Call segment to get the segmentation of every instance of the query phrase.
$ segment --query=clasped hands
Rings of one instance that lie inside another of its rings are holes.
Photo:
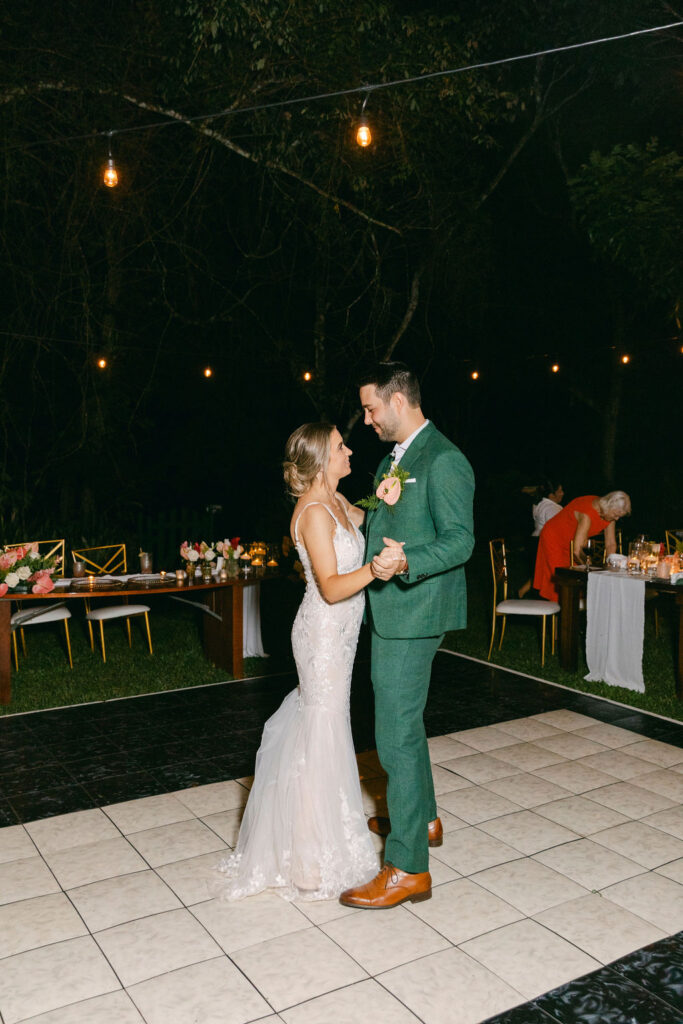
[[[399,542],[383,536],[385,546],[380,553],[374,556],[371,563],[371,570],[373,577],[387,582],[396,574],[404,571],[407,565],[407,560],[403,548],[405,542]]]

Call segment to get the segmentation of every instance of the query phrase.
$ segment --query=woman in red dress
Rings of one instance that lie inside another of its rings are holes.
[[[589,495],[575,498],[545,524],[540,534],[533,586],[539,591],[542,598],[553,601],[559,600],[552,579],[556,568],[570,566],[570,541],[574,541],[574,559],[579,562],[583,562],[583,548],[588,538],[604,531],[606,556],[616,551],[616,537],[614,523],[624,515],[630,514],[631,504],[628,494],[622,491],[613,491],[601,497]]]

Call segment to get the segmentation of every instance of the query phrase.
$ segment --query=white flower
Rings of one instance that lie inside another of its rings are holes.
[[[28,566],[21,566],[16,570],[16,574],[20,580],[25,581],[32,575],[32,569]]]
[[[15,572],[9,572],[6,576],[4,581],[7,585],[10,590],[17,586],[20,581],[19,575]]]
[[[216,552],[211,548],[207,548],[203,556],[205,561],[213,561],[216,557]]]
[[[196,562],[199,557],[199,553],[193,548],[188,551],[187,556],[188,560],[192,562]]]

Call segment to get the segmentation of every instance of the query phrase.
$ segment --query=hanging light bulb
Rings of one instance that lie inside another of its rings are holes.
[[[621,360],[622,364],[627,365],[630,361],[630,355],[626,354],[625,354],[621,356]]]
[[[367,94],[363,102],[361,110],[361,118],[356,131],[356,143],[362,148],[366,148],[372,144],[372,133],[367,118],[364,114],[369,94]]]
[[[113,188],[117,186],[119,182],[118,172],[112,155],[111,142],[111,138],[114,133],[110,131],[108,134],[109,142],[108,160],[103,175],[103,181],[106,186],[110,188]]]
[[[203,373],[204,377],[208,379],[212,377],[213,373],[213,371],[211,367],[208,366],[204,368]]]
[[[554,373],[558,373],[560,369],[560,368],[559,364],[555,363],[551,366],[551,372]]]
[[[107,361],[104,357],[100,357],[97,361],[97,366],[101,369],[105,369],[107,366]]]
[[[473,381],[475,381],[479,379],[479,372],[475,370],[471,372],[470,376]]]
[[[311,381],[312,377],[312,373],[309,371],[305,371],[303,374],[303,380],[307,382]]]

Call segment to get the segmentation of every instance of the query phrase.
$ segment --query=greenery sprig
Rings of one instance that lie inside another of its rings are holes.
[[[410,471],[402,468],[396,464],[392,464],[389,470],[379,479],[375,478],[374,485],[375,489],[373,493],[357,501],[356,505],[369,511],[376,510],[382,502],[387,505],[393,513],[395,506],[402,497],[405,483],[410,477]]]

